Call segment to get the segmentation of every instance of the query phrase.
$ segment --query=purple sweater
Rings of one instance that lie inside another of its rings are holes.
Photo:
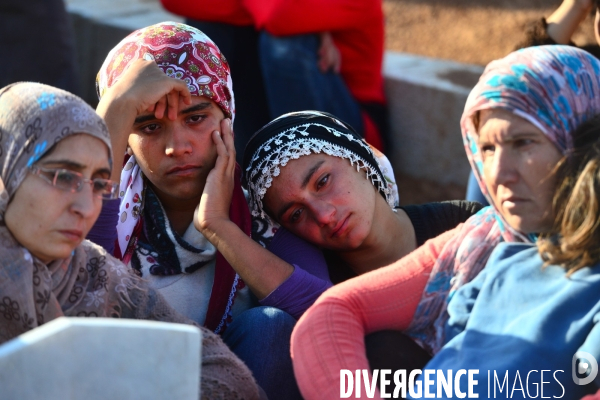
[[[299,318],[325,290],[332,286],[329,276],[326,261],[321,251],[313,245],[295,236],[282,227],[273,237],[268,247],[270,251],[295,267],[293,274],[276,289],[260,301],[261,305],[275,307],[287,312],[295,318]],[[116,227],[119,213],[120,199],[114,200],[105,200],[99,217],[88,234],[87,239],[105,248],[109,253],[113,254],[117,237]]]

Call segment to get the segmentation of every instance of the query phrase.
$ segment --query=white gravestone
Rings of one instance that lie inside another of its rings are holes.
[[[85,400],[116,399],[120,400],[139,399],[150,400],[161,399],[195,400],[199,398],[201,354],[201,331],[193,326],[152,321],[103,318],[73,318],[61,317],[26,333],[0,346],[0,400]]]

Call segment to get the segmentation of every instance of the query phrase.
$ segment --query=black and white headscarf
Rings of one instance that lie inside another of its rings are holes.
[[[364,170],[367,178],[393,208],[398,205],[399,199],[392,169],[388,159],[384,155],[364,141],[351,126],[341,121],[329,113],[314,111],[303,111],[284,114],[263,127],[252,136],[246,147],[243,160],[244,184],[249,193],[249,205],[253,217],[264,220],[270,225],[276,225],[263,210],[263,199],[274,178],[280,174],[280,169],[286,166],[288,162],[306,155],[322,153],[333,156],[346,159],[359,170]]]

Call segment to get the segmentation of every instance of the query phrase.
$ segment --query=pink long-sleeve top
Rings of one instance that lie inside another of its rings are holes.
[[[406,330],[411,322],[429,277],[430,272],[444,246],[461,228],[461,224],[455,228],[429,241],[422,246],[392,265],[370,272],[337,285],[328,290],[309,308],[298,322],[292,335],[291,348],[295,376],[303,396],[306,400],[319,399],[340,399],[340,370],[370,370],[366,354],[364,340],[365,335],[380,330]],[[361,394],[367,393],[362,383]],[[377,390],[375,398],[380,398]]]

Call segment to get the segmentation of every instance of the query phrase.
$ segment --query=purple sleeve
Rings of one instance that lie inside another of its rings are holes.
[[[116,199],[112,200],[104,200],[103,203],[101,212],[96,222],[88,234],[86,238],[87,239],[103,247],[109,254],[114,254],[115,243],[117,238],[117,226],[120,203],[120,199]]]
[[[271,252],[290,264],[294,265],[295,269],[291,276],[266,297],[260,301],[260,305],[273,306],[287,312],[295,318],[299,318],[325,290],[332,286],[329,276],[326,261],[321,251],[313,245],[299,238],[281,227],[274,236],[268,247]]]

